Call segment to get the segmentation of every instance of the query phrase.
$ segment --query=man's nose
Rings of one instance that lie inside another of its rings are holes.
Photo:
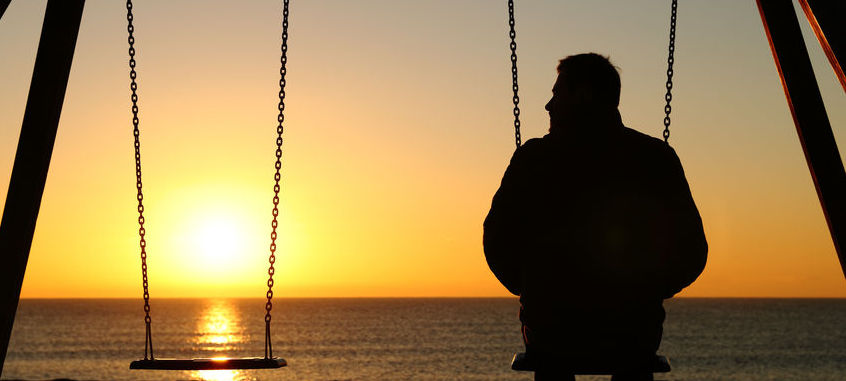
[[[551,112],[552,99],[550,99],[546,104],[544,107],[546,111]]]

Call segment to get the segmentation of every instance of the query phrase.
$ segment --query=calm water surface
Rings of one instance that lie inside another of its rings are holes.
[[[2,379],[48,379],[57,378],[125,380],[164,380],[181,379],[218,380],[532,380],[531,374],[510,371],[509,365],[512,354],[522,349],[517,312],[519,308],[517,299],[503,298],[483,299],[463,298],[455,299],[284,299],[274,303],[274,354],[288,360],[289,367],[278,370],[175,372],[171,371],[129,371],[128,362],[143,357],[144,339],[143,310],[138,300],[24,300],[20,303]],[[666,302],[668,317],[660,353],[670,356],[674,371],[657,379],[673,380],[846,380],[846,299],[680,299]],[[153,338],[157,357],[263,357],[263,299],[202,300],[198,299],[153,300]],[[578,380],[604,380],[608,377],[582,377]]]

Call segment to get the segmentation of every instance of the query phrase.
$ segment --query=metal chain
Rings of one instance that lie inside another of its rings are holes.
[[[521,123],[519,118],[520,114],[518,90],[519,90],[518,81],[517,56],[516,49],[517,49],[514,10],[514,0],[508,0],[509,24],[510,29],[509,34],[510,39],[511,59],[512,84],[513,96],[512,100],[514,105],[513,112],[514,118],[515,140],[517,148],[521,146],[521,134],[520,129]]]
[[[670,114],[672,109],[671,105],[673,82],[673,69],[676,31],[677,11],[677,0],[672,0],[669,42],[667,63],[668,63],[666,87],[667,91],[665,96],[666,104],[664,110],[665,114],[663,135],[664,141],[668,143],[668,140],[670,136],[670,131],[669,129],[671,121]]]
[[[272,288],[274,284],[273,276],[275,272],[274,266],[276,259],[276,245],[279,209],[279,198],[282,161],[281,163],[283,136],[284,129],[283,124],[284,120],[286,75],[287,72],[286,63],[287,65],[289,4],[289,0],[283,0],[282,46],[281,47],[279,91],[278,95],[279,99],[278,107],[277,128],[275,172],[274,179],[275,183],[273,188],[274,192],[272,215],[272,226],[267,287],[268,286],[265,319],[265,358],[272,358],[272,349],[270,329],[273,291]]]
[[[135,161],[137,197],[138,205],[137,205],[139,229],[139,237],[142,277],[146,332],[145,337],[145,355],[144,359],[147,360],[149,350],[149,359],[154,359],[151,330],[151,322],[149,298],[147,267],[146,258],[147,260],[145,233],[146,233],[144,225],[145,222],[143,201],[142,182],[140,147],[140,136],[138,112],[139,112],[137,91],[138,87],[136,82],[137,74],[135,69],[136,65],[134,42],[135,42],[133,21],[134,17],[132,12],[133,6],[131,0],[127,0],[126,4],[128,25],[127,25],[129,49],[129,66],[130,68],[132,112],[133,116],[132,120],[133,126]]]

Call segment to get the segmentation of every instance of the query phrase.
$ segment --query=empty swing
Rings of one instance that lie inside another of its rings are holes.
[[[578,360],[554,355],[538,357],[529,356],[527,352],[514,354],[511,365],[512,370],[519,371],[543,372],[535,374],[535,380],[555,379],[556,372],[561,371],[575,375],[607,375],[621,372],[640,371],[658,373],[670,372],[671,368],[668,359],[664,356],[656,355],[643,361],[626,361],[625,368],[621,369],[621,365],[615,364],[613,359],[599,358]],[[509,34],[510,40],[513,101],[513,109],[515,137],[515,142],[518,149],[521,145],[520,120],[518,74],[517,67],[516,38],[514,9],[514,0],[508,0]],[[673,80],[673,71],[677,10],[677,0],[672,0],[667,64],[668,63],[666,84],[664,128],[662,135],[667,145],[670,134],[670,120]]]
[[[288,28],[289,0],[283,0],[283,10],[279,101],[278,106],[275,171],[271,238],[265,310],[265,340],[264,357],[244,358],[159,359],[154,357],[153,352],[147,270],[144,209],[141,174],[137,84],[136,79],[133,15],[132,11],[133,7],[131,0],[127,0],[126,6],[127,11],[130,77],[131,81],[134,146],[135,152],[138,221],[139,225],[139,239],[143,288],[145,332],[145,348],[144,359],[131,362],[130,369],[187,370],[254,369],[263,369],[280,368],[288,365],[284,359],[273,356],[270,330],[274,275],[274,269],[279,208],[278,210],[281,173],[281,151],[284,118]]]

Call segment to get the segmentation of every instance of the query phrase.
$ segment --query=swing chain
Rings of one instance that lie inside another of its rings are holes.
[[[133,21],[134,17],[132,12],[133,6],[131,0],[127,0],[126,5],[128,26],[127,24],[129,50],[129,65],[130,68],[132,112],[133,116],[132,120],[133,126],[136,177],[137,199],[138,203],[137,208],[138,214],[140,255],[141,261],[143,292],[145,319],[145,354],[144,359],[147,360],[149,350],[149,359],[154,359],[151,330],[151,321],[149,299],[150,297],[148,287],[146,241],[145,237],[146,231],[144,225],[145,222],[143,201],[142,182],[140,147],[139,112],[137,91],[138,87],[136,82],[137,74],[135,69],[136,65],[134,42],[135,42]]]
[[[265,358],[272,358],[272,340],[270,332],[270,328],[273,291],[272,288],[274,284],[273,276],[275,272],[276,253],[277,245],[276,245],[280,197],[279,199],[282,161],[281,163],[284,126],[283,128],[286,91],[285,93],[287,67],[289,0],[283,0],[282,42],[281,47],[279,91],[278,95],[279,99],[278,108],[277,126],[276,130],[277,134],[275,157],[274,191],[272,215],[272,226],[268,274],[269,277],[267,283],[268,290],[266,294],[267,300],[265,307],[266,311],[265,319]]]
[[[670,135],[670,131],[669,129],[671,121],[670,114],[672,109],[671,106],[673,82],[673,69],[676,31],[677,9],[677,0],[672,0],[669,42],[667,63],[668,63],[666,87],[667,91],[665,96],[666,104],[664,110],[665,113],[663,137],[665,142],[668,142]]]
[[[519,118],[520,114],[518,90],[519,90],[518,81],[517,56],[516,49],[517,49],[514,10],[514,0],[508,0],[509,24],[510,29],[509,34],[510,39],[511,61],[512,82],[513,98],[512,98],[514,106],[513,111],[514,119],[515,139],[516,145],[519,149],[521,145],[521,134],[520,129],[521,123]]]

